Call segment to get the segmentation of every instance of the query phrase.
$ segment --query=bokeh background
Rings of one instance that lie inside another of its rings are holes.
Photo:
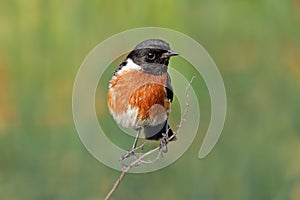
[[[152,173],[127,175],[111,199],[195,199],[216,200],[267,199],[300,200],[300,17],[300,0],[224,1],[204,1],[188,0],[184,1],[158,0],[146,1],[130,0],[114,1],[110,0],[92,1],[58,1],[34,0],[30,1],[14,0],[9,1],[1,0],[0,6],[0,200],[35,199],[102,199],[119,176],[119,172],[104,166],[91,156],[83,146],[76,132],[72,117],[71,100],[73,83],[78,69],[85,56],[99,43],[113,34],[132,28],[148,26],[155,26],[175,29],[190,36],[202,44],[217,64],[224,79],[228,101],[227,119],[221,138],[212,152],[204,160],[199,160],[197,156],[210,116],[210,102],[205,85],[195,89],[201,98],[201,125],[196,140],[184,155],[171,166]],[[121,140],[122,145],[130,147],[132,140]],[[108,80],[112,72],[108,71],[102,81]],[[107,112],[98,111],[99,115],[109,118]],[[109,121],[111,128],[117,130],[114,123]],[[190,68],[186,67],[186,73],[192,75]],[[102,104],[106,97],[99,95]],[[116,142],[119,138],[113,137]]]

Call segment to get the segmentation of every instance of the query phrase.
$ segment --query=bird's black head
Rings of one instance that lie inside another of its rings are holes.
[[[144,72],[159,75],[167,71],[170,56],[175,56],[180,54],[176,52],[171,50],[169,44],[166,42],[162,40],[156,39],[150,39],[144,41],[140,43],[135,47],[133,51],[131,51],[127,57],[128,58],[132,59],[133,62],[141,67]]]

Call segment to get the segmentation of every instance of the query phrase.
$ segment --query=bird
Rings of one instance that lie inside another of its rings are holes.
[[[159,140],[163,138],[165,143],[169,142],[165,139],[170,137],[174,134],[168,123],[168,118],[171,111],[171,104],[174,96],[170,77],[168,73],[168,66],[170,57],[179,55],[179,53],[170,49],[170,45],[166,41],[159,39],[148,39],[138,43],[135,47],[119,65],[109,82],[107,100],[109,111],[115,121],[122,126],[126,128],[131,128],[137,131],[137,133],[132,148],[132,152],[136,148],[137,142],[142,129],[147,140]],[[172,137],[175,141],[175,136]]]

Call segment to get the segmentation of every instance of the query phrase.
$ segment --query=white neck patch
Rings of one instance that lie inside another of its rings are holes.
[[[126,59],[127,64],[121,68],[122,69],[118,71],[117,70],[116,75],[118,75],[125,71],[130,70],[141,70],[142,68],[138,65],[133,62],[132,59],[128,58],[129,59]]]

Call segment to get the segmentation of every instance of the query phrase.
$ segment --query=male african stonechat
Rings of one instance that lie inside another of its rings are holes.
[[[115,72],[109,84],[108,97],[108,106],[111,114],[116,122],[126,128],[133,128],[138,132],[132,148],[135,148],[141,130],[143,130],[146,139],[153,140],[159,140],[165,136],[170,137],[174,134],[170,128],[168,122],[168,117],[170,113],[170,105],[173,99],[173,92],[170,77],[167,71],[170,57],[173,56],[180,55],[176,51],[172,51],[168,43],[159,39],[149,39],[138,44],[127,56]]]

